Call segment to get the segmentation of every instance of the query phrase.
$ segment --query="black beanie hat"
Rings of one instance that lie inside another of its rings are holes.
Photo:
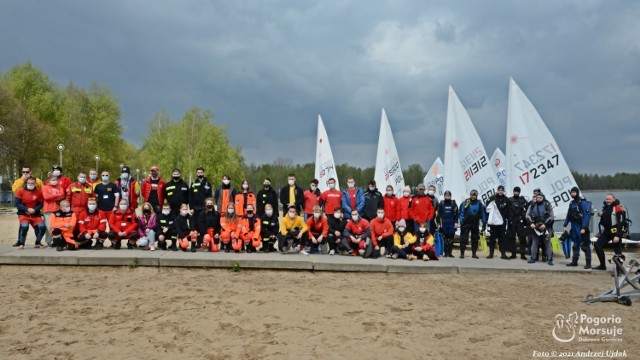
[[[519,186],[515,186],[513,190],[513,192],[521,192],[521,188]]]

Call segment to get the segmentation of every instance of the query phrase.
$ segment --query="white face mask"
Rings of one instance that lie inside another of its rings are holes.
[[[337,219],[340,219],[341,217],[341,213],[334,213],[334,217]]]
[[[123,210],[123,212],[127,210],[128,206],[126,205],[120,205],[119,207],[122,212]]]
[[[425,227],[421,227],[420,226],[419,231],[423,233],[426,232],[426,228]]]
[[[369,186],[370,191],[374,191],[376,188],[377,187],[371,186]]]
[[[273,210],[266,210],[265,213],[267,216],[272,216],[273,214]]]
[[[399,227],[398,230],[400,232],[404,232],[405,230],[405,228],[403,227]]]
[[[353,222],[354,221],[356,221],[357,222],[359,218],[359,216],[357,215],[352,215]]]
[[[383,219],[384,217],[384,213],[377,213],[378,220],[379,219]]]
[[[180,213],[181,216],[187,216],[188,212],[188,210],[181,210]]]
[[[234,208],[230,208],[226,211],[230,214],[234,214],[235,210]]]
[[[435,191],[431,190],[429,190],[428,192],[428,196],[429,195],[433,196],[435,193]]]
[[[355,184],[356,183],[349,182],[348,185],[349,188],[354,188]]]
[[[51,180],[49,181],[50,185],[55,186],[57,185],[57,180]]]
[[[295,180],[288,180],[288,182],[289,186],[293,186],[295,184]]]
[[[97,206],[94,204],[89,204],[88,207],[89,211],[93,211],[92,212],[96,210]]]
[[[296,213],[288,213],[288,216],[292,219],[296,217]]]
[[[29,190],[33,190],[35,189],[35,185],[29,184],[27,184],[27,189]]]
[[[170,210],[163,210],[162,212],[163,216],[164,214],[165,216],[170,214]]]
[[[60,170],[54,170],[52,173],[53,176],[59,177],[61,174]]]
[[[404,193],[403,191],[403,196],[405,197],[409,197],[410,196],[410,192],[405,191]]]
[[[311,185],[310,188],[313,192],[314,191],[317,189],[317,186],[315,185]]]
[[[244,189],[248,189],[249,187],[249,185],[245,183],[246,184],[242,184],[242,188]]]
[[[319,213],[315,213],[313,214],[314,218],[318,219],[319,218],[321,214]]]
[[[334,190],[335,188],[335,184],[334,185],[333,183],[328,185],[329,187],[329,189]]]
[[[222,181],[224,185],[228,185],[230,184],[230,180],[226,179],[222,180]]]
[[[393,192],[391,191],[387,191],[386,194],[388,196],[392,196],[393,194]]]
[[[66,208],[61,208],[62,212],[63,212],[67,213],[71,211],[70,207],[64,207]]]

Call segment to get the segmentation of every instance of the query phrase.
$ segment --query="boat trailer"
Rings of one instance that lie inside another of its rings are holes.
[[[619,256],[615,255],[609,262],[614,264],[613,276],[615,287],[605,292],[598,296],[594,296],[590,294],[582,301],[586,303],[603,302],[616,302],[628,306],[632,306],[632,299],[640,299],[640,269],[635,269],[640,267],[640,263],[635,259],[631,259],[626,266],[624,263],[625,259],[624,255]]]

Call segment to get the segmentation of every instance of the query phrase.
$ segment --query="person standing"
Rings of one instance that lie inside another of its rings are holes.
[[[80,172],[77,178],[77,181],[69,185],[66,190],[66,198],[69,202],[71,206],[72,211],[76,216],[78,218],[82,212],[86,209],[87,205],[88,199],[94,197],[93,186],[87,183],[87,176],[85,172]]]
[[[325,214],[329,219],[333,216],[335,209],[341,206],[342,200],[342,194],[336,187],[336,182],[335,178],[331,178],[327,181],[328,189],[323,192],[320,196],[320,205],[323,209]]]
[[[12,192],[15,194],[20,189],[24,187],[26,183],[28,178],[32,176],[32,171],[30,166],[22,166],[21,172],[22,176],[16,179],[12,185]],[[43,182],[39,178],[35,177],[36,181],[36,186],[39,190],[43,188]],[[57,180],[57,175],[56,178]]]
[[[415,234],[420,223],[424,223],[428,224],[433,221],[435,213],[432,201],[432,199],[425,194],[425,185],[421,183],[417,187],[417,193],[411,200],[409,208],[409,216],[412,221],[414,226],[413,229],[408,229]]]
[[[302,188],[296,184],[296,178],[294,174],[288,174],[288,185],[282,187],[280,191],[280,201],[282,205],[283,209],[289,209],[289,205],[293,204],[295,207],[297,215],[301,213],[304,207],[304,192]]]
[[[309,189],[305,190],[303,194],[304,200],[304,220],[306,221],[308,218],[313,216],[314,208],[315,206],[319,206],[321,193],[318,187],[318,180],[314,178],[309,185]]]
[[[573,267],[578,266],[578,262],[581,248],[585,255],[585,264],[584,269],[591,269],[591,245],[589,227],[591,216],[591,204],[580,196],[580,191],[578,187],[573,187],[570,191],[571,198],[572,197],[563,226],[566,230],[568,225],[570,224],[569,234],[572,240],[573,256],[572,261],[565,266]]]
[[[227,211],[228,205],[229,203],[234,204],[236,192],[234,188],[231,183],[231,177],[225,174],[222,178],[222,184],[215,190],[214,197],[216,204],[218,213],[225,214]]]
[[[247,214],[247,209],[250,204],[253,211],[256,206],[256,196],[252,191],[248,180],[244,179],[241,184],[241,192],[237,193],[236,194],[234,199],[236,215],[241,218]]]
[[[444,198],[440,203],[438,207],[439,210],[436,217],[437,224],[444,238],[444,257],[454,258],[452,254],[453,249],[455,232],[459,225],[458,221],[459,217],[459,209],[457,203],[452,197],[451,191],[447,190],[444,193]]]
[[[98,206],[98,209],[104,212],[107,219],[110,219],[111,214],[116,211],[120,198],[120,192],[118,188],[114,183],[110,181],[110,173],[107,171],[103,171],[101,174],[101,183],[95,186],[95,193]]]
[[[213,196],[213,190],[212,186],[208,180],[205,176],[205,171],[203,167],[198,167],[196,170],[196,178],[191,184],[189,188],[189,206],[193,213],[193,219],[199,219],[199,215],[205,208],[205,200]],[[198,240],[201,241],[201,238]]]
[[[100,183],[100,179],[98,177],[97,170],[92,168],[89,171],[87,182],[88,184],[92,186],[92,190],[96,191],[95,190],[95,187]]]
[[[362,216],[365,204],[364,194],[362,190],[356,187],[355,179],[351,177],[347,179],[347,183],[348,187],[343,191],[342,196],[342,212],[345,219],[350,219],[355,209],[358,212],[359,216]]]
[[[275,213],[278,214],[278,196],[276,192],[272,187],[270,178],[267,177],[263,179],[263,188],[257,193],[256,206],[256,214],[261,218],[265,213],[265,206],[270,204],[273,212],[275,208]]]
[[[162,205],[164,204],[164,189],[166,186],[165,180],[160,177],[159,172],[159,167],[155,165],[150,167],[150,176],[143,180],[141,187],[141,191],[144,202],[150,203],[153,207],[155,213],[160,214]]]
[[[181,170],[177,168],[172,171],[172,180],[167,183],[164,192],[164,197],[169,204],[171,209],[171,216],[176,217],[180,213],[180,209],[182,204],[189,205],[189,186],[185,181],[181,179]],[[181,239],[178,237],[179,241]]]
[[[138,207],[138,201],[140,197],[140,186],[137,181],[131,176],[131,172],[129,167],[125,166],[121,168],[121,174],[119,179],[117,179],[115,183],[119,190],[121,200],[127,200],[130,210],[135,213]]]
[[[493,259],[496,243],[497,241],[501,255],[501,259],[508,260],[511,258],[506,255],[507,248],[506,241],[506,225],[508,221],[509,209],[509,200],[505,194],[505,186],[499,185],[497,189],[497,193],[493,195],[487,200],[486,209],[487,212],[498,211],[501,218],[499,222],[493,224],[489,223],[490,231],[489,248],[490,254],[486,257],[489,259]]]
[[[372,179],[369,181],[367,190],[364,194],[364,201],[363,218],[369,221],[375,219],[377,215],[377,211],[380,209],[384,209],[384,201],[382,195],[378,190],[376,186],[376,181]]]
[[[18,241],[12,246],[17,247],[21,250],[24,249],[29,226],[33,227],[36,237],[35,248],[42,248],[41,241],[46,229],[42,216],[41,211],[44,205],[44,199],[41,190],[37,188],[35,177],[31,176],[26,180],[26,184],[15,193],[15,205],[17,212],[19,223],[19,236]]]
[[[52,168],[51,174],[53,174],[58,179],[58,183],[66,192],[66,190],[69,186],[71,184],[71,180],[66,176],[62,174],[62,167],[59,165],[56,164],[52,166]]]
[[[427,191],[427,196],[431,199],[433,208],[434,210],[434,219],[437,214],[439,209],[438,210],[439,201],[437,197],[435,196],[436,190],[436,186],[432,184],[428,186]],[[429,230],[430,234],[435,234],[436,228],[436,226],[435,221],[430,221],[429,224]]]
[[[460,258],[464,258],[464,255],[470,234],[471,238],[471,242],[472,258],[478,259],[477,252],[479,236],[479,231],[480,223],[482,223],[482,231],[484,232],[486,229],[487,216],[485,208],[482,202],[477,199],[478,191],[474,189],[470,191],[470,197],[466,199],[460,211],[459,219],[458,223],[461,225],[460,242]]]
[[[395,224],[399,219],[399,200],[396,196],[394,192],[393,186],[389,185],[386,188],[386,192],[383,198],[384,204],[384,210],[385,216],[392,224],[395,229]]]
[[[509,200],[508,230],[507,237],[507,246],[511,251],[511,259],[516,259],[516,237],[517,235],[519,245],[520,257],[523,260],[527,260],[526,254],[527,246],[526,212],[527,208],[527,200],[520,196],[521,190],[517,185],[513,190],[513,196]]]
[[[51,214],[59,210],[59,203],[66,198],[65,192],[58,183],[58,178],[50,174],[47,183],[47,184],[43,186],[42,191],[44,202],[43,210],[44,214],[44,220],[46,229],[45,236],[45,241],[48,247],[52,247],[52,240],[50,222]]]
[[[411,189],[408,185],[403,188],[402,198],[401,196],[398,200],[397,215],[397,219],[400,220],[402,219],[405,220],[405,225],[408,230],[412,233],[414,228],[413,222],[410,218],[409,213],[409,209],[411,202]]]
[[[608,193],[605,198],[602,210],[597,213],[600,218],[599,226],[600,230],[600,234],[594,246],[600,265],[592,269],[595,270],[606,270],[604,248],[605,245],[612,241],[615,256],[622,257],[622,239],[624,228],[628,226],[628,222],[627,215],[625,210],[613,193]]]
[[[554,218],[553,210],[550,204],[546,201],[543,193],[539,191],[534,201],[528,209],[526,215],[527,221],[531,229],[533,230],[532,237],[531,257],[527,263],[535,263],[537,260],[537,250],[540,243],[545,243],[546,257],[548,265],[553,265],[553,254],[550,242],[550,229],[552,229]]]

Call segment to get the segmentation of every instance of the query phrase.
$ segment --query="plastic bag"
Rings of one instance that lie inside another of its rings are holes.
[[[560,253],[560,252],[562,249],[559,241],[555,235],[550,239],[550,240],[552,247],[553,253]]]
[[[486,253],[488,249],[487,241],[486,239],[486,235],[483,234],[480,238],[479,242],[480,244],[480,248],[483,253]]]

